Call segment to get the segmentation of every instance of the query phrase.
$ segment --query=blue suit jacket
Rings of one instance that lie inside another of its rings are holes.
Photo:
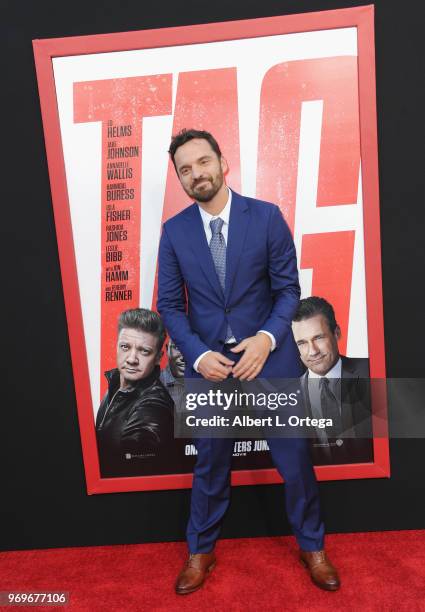
[[[230,215],[226,257],[226,275],[225,292],[221,289],[207,241],[198,205],[192,204],[164,224],[159,251],[158,310],[171,337],[186,359],[186,376],[197,376],[192,366],[198,357],[207,350],[222,351],[228,321],[237,341],[256,334],[261,329],[268,331],[276,338],[276,349],[270,354],[259,377],[298,377],[301,372],[298,350],[293,339],[291,327],[292,317],[298,305],[300,293],[295,250],[291,234],[278,207],[272,204],[241,196],[233,191]]]

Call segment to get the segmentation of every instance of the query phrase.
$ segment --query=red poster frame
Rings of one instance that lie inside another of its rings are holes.
[[[374,42],[374,6],[370,5],[344,9],[264,18],[120,33],[38,40],[33,43],[48,164],[65,302],[88,494],[99,493],[191,488],[192,474],[180,474],[111,478],[101,478],[99,468],[89,380],[89,374],[68,197],[52,60],[56,57],[122,51],[259,37],[338,28],[356,27],[358,35],[358,63],[360,130],[364,210],[366,291],[371,378],[385,378],[385,363],[380,235]],[[380,437],[374,439],[374,463],[321,466],[314,467],[319,481],[390,476],[389,446],[388,437],[384,437],[380,426]],[[275,468],[232,472],[232,485],[272,484],[282,482]],[[380,417],[386,412],[386,397],[379,397]],[[373,297],[366,290],[373,287]]]

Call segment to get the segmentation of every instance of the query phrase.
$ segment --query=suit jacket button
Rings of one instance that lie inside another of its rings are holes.
[[[226,314],[228,314],[232,311],[231,310],[230,308],[226,308],[225,311]]]

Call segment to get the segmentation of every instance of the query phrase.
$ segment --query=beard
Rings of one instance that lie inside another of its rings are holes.
[[[192,184],[191,188],[186,190],[187,194],[198,202],[203,202],[203,203],[211,201],[219,191],[223,184],[224,178],[222,172],[214,178],[210,175],[206,176]],[[208,187],[197,188],[198,185],[206,182],[207,180],[211,185]]]

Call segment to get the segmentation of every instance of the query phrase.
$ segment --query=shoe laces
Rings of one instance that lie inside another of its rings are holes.
[[[312,569],[322,564],[327,562],[327,561],[324,549],[320,551],[314,551],[311,557],[311,563],[309,564],[311,569]]]
[[[194,568],[195,569],[199,569],[192,563],[195,557],[195,555],[196,554],[192,553],[189,555],[189,559],[187,561],[187,566],[190,567]]]

